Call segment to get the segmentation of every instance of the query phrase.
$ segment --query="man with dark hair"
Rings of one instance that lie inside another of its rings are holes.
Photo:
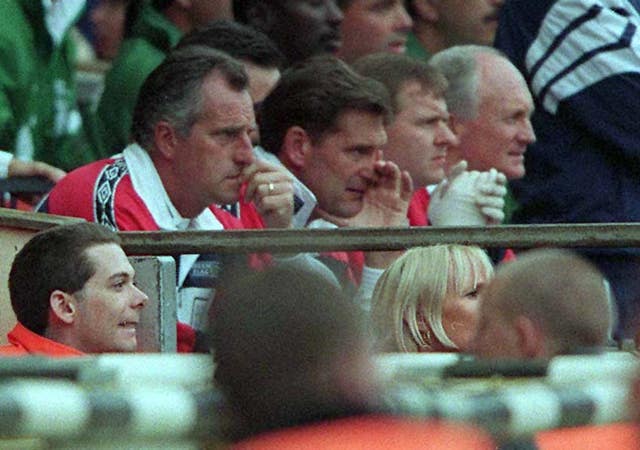
[[[423,448],[434,449],[447,448],[483,450],[496,447],[485,432],[471,425],[385,415],[382,408],[383,386],[377,373],[361,314],[340,289],[316,274],[289,265],[258,273],[242,274],[225,284],[226,297],[212,323],[212,344],[215,366],[214,380],[225,396],[234,414],[229,439],[239,440],[236,449],[272,449],[325,448],[329,447],[350,449]]]
[[[403,53],[406,48],[407,35],[411,31],[412,21],[405,8],[403,0],[389,0],[382,2],[375,0],[340,0],[339,4],[342,9],[344,17],[341,28],[342,45],[337,55],[342,59],[350,63],[363,56],[379,52]]]
[[[285,55],[290,65],[315,55],[328,53],[333,54],[340,48],[341,43],[339,27],[343,19],[343,15],[335,0],[316,1],[312,0],[274,0],[267,2],[263,0],[233,0],[233,12],[236,20],[263,32],[271,38]]]
[[[282,266],[265,272],[236,274],[225,287],[225,301],[218,307],[211,326],[216,383],[225,393],[244,432],[249,434],[273,428],[294,425],[320,419],[362,413],[371,408],[370,375],[362,376],[373,370],[370,364],[361,315],[339,287],[310,272],[302,271],[292,266]],[[353,376],[358,380],[353,386],[362,389],[348,391],[346,384],[350,381],[339,376]],[[327,378],[313,375],[325,371]],[[345,362],[340,366],[333,365],[338,361]]]
[[[318,56],[292,67],[285,72],[280,82],[263,103],[261,126],[262,144],[265,150],[273,154],[303,184],[300,188],[311,192],[316,201],[309,220],[298,225],[314,227],[334,227],[356,219],[351,225],[368,226],[405,226],[407,206],[412,190],[410,174],[401,171],[395,163],[382,160],[382,148],[386,142],[385,124],[390,118],[389,95],[380,83],[357,74],[343,62],[331,56]],[[361,293],[368,292],[381,272],[398,254],[391,252],[366,252]],[[356,269],[356,279],[362,268]],[[342,253],[339,259],[347,257]]]
[[[136,331],[140,313],[148,298],[134,283],[135,272],[120,246],[120,240],[117,234],[100,225],[88,223],[80,223],[56,227],[36,234],[17,254],[11,268],[9,279],[9,289],[12,307],[19,322],[8,335],[9,344],[0,348],[0,353],[7,356],[27,354],[40,354],[59,357],[81,355],[85,353],[120,352],[134,352],[137,346]]]
[[[255,65],[282,69],[286,61],[284,56],[272,40],[264,33],[246,25],[230,20],[217,20],[196,28],[184,36],[176,45],[176,49],[191,45],[204,45],[222,51],[241,61],[247,61]]]
[[[192,46],[174,52],[149,76],[143,85],[136,105],[132,132],[135,142],[125,148],[121,155],[84,166],[71,173],[52,190],[41,209],[55,214],[75,216],[100,223],[117,230],[219,230],[245,227],[240,221],[216,205],[234,203],[239,200],[242,186],[246,185],[247,208],[256,208],[266,227],[290,227],[293,207],[291,178],[281,169],[254,159],[249,135],[255,128],[253,106],[248,90],[248,78],[241,64],[227,54],[203,47]],[[176,255],[178,266],[178,320],[201,330],[206,327],[209,304],[213,297],[211,289],[223,264],[221,255]]]
[[[142,0],[132,3],[129,13],[135,17],[127,17],[130,28],[126,31],[124,40],[110,70],[105,79],[105,86],[97,111],[102,142],[105,152],[102,157],[111,155],[119,151],[130,142],[130,134],[133,111],[138,93],[145,79],[161,62],[184,34],[215,19],[231,19],[230,0],[192,0],[188,1],[176,0]]]
[[[409,223],[413,226],[423,226],[430,223],[437,226],[472,225],[486,225],[500,223],[503,217],[502,208],[504,204],[502,197],[506,191],[503,178],[499,178],[496,171],[491,173],[469,172],[458,170],[447,179],[436,193],[429,218],[427,212],[432,197],[426,186],[433,187],[444,180],[447,152],[451,146],[457,145],[458,140],[449,127],[449,114],[444,95],[448,85],[444,75],[424,62],[402,55],[387,53],[379,53],[366,56],[356,61],[352,67],[361,74],[377,80],[386,86],[391,96],[394,113],[393,121],[386,126],[388,141],[384,147],[385,157],[394,162],[403,170],[407,170],[413,179],[415,191],[409,209]]]

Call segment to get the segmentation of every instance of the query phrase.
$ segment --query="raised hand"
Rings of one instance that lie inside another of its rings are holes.
[[[501,222],[504,218],[503,208],[506,191],[506,177],[494,169],[486,172],[466,171],[466,161],[460,161],[452,170],[448,177],[439,184],[431,196],[428,213],[431,224],[435,226],[479,226],[494,225]]]
[[[244,169],[242,174],[247,184],[245,196],[245,201],[253,203],[260,214],[267,228],[291,228],[293,211],[293,182],[289,174],[282,167],[257,159],[254,163]]]

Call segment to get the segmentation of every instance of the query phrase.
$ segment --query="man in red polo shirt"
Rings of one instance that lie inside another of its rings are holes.
[[[134,352],[137,346],[137,328],[141,310],[149,298],[134,285],[135,273],[120,245],[120,240],[117,234],[100,225],[89,223],[80,223],[61,226],[38,233],[17,254],[10,271],[9,288],[12,307],[19,321],[8,335],[9,344],[0,348],[0,355],[11,356],[38,354],[56,357],[79,356],[88,353],[119,352]]]

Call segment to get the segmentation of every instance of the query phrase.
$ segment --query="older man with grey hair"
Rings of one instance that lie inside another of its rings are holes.
[[[524,156],[527,146],[535,141],[535,136],[530,119],[534,109],[533,101],[525,80],[515,66],[500,52],[490,47],[470,45],[452,47],[435,54],[431,60],[431,64],[441,71],[447,79],[449,86],[445,96],[451,117],[451,125],[459,140],[458,144],[449,148],[448,163],[451,166],[464,159],[468,162],[470,170],[489,170],[493,167],[506,175],[509,180],[523,177],[525,173]]]

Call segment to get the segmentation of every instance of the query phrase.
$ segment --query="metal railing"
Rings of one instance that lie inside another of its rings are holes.
[[[640,247],[640,223],[618,223],[614,224],[507,225],[488,227],[472,227],[368,228],[346,228],[326,230],[309,229],[271,230],[182,231],[178,232],[122,232],[123,246],[127,254],[136,255],[140,254],[155,255],[182,253],[242,253],[263,252],[286,253],[318,251],[341,251],[364,250],[369,251],[398,250],[419,246],[447,243],[452,243],[485,247],[527,248],[541,246],[570,247]]]

